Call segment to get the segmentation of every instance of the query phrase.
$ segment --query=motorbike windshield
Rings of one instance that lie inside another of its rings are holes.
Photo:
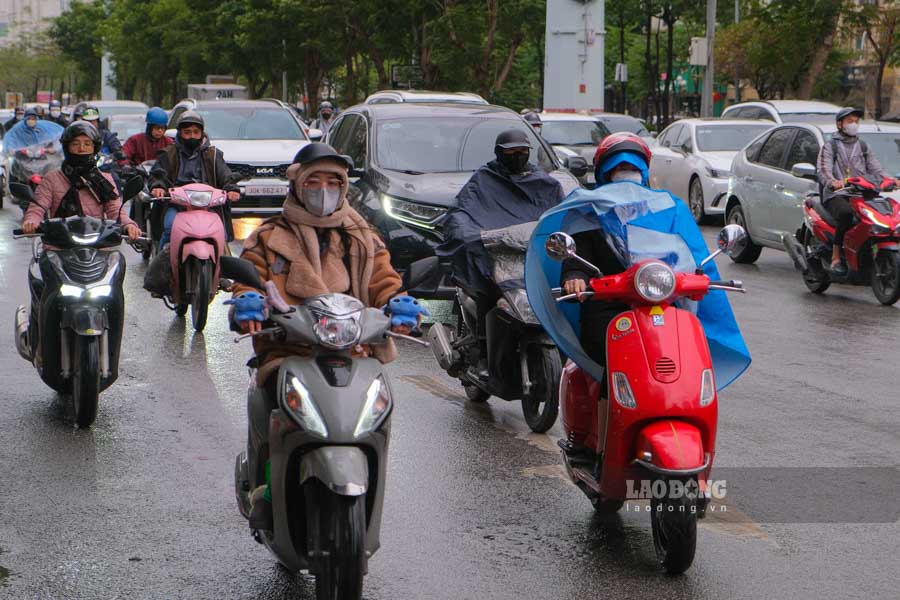
[[[57,150],[61,150],[59,140],[64,130],[61,126],[51,121],[39,120],[33,129],[29,127],[24,121],[19,122],[10,129],[3,138],[3,151],[8,154],[34,146],[42,147],[47,146],[54,146]]]
[[[534,221],[499,229],[484,231],[481,235],[482,243],[489,257],[492,269],[492,278],[494,282],[501,290],[520,289],[525,289],[524,275],[526,250],[533,231],[538,222]]]
[[[630,182],[603,185],[593,190],[574,190],[560,206],[546,212],[538,223],[531,238],[527,254],[525,276],[527,294],[535,315],[563,353],[599,381],[605,376],[603,368],[588,357],[582,348],[578,337],[580,308],[578,304],[557,303],[550,289],[560,285],[562,264],[547,257],[544,247],[548,234],[559,231],[573,235],[581,232],[599,230],[603,231],[619,259],[626,266],[651,258],[661,260],[677,271],[692,272],[709,253],[699,228],[695,224],[686,205],[665,191],[651,190]],[[704,329],[710,349],[718,390],[723,389],[737,378],[749,365],[751,359],[724,291],[710,291],[699,303],[679,301],[679,305],[695,312]],[[713,281],[721,278],[713,261],[704,266],[704,271]]]

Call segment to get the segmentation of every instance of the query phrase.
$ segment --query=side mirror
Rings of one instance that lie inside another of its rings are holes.
[[[264,289],[257,270],[253,263],[241,258],[229,256],[222,256],[220,259],[220,269],[221,277],[234,280],[236,282],[251,286],[257,289]]]
[[[813,181],[817,180],[817,174],[816,167],[809,163],[796,163],[791,168],[791,174],[795,177],[813,180]]]
[[[659,133],[655,131],[651,132],[650,133],[651,137],[655,139],[658,137]]]
[[[324,133],[319,129],[312,128],[308,130],[308,135],[311,141],[321,141],[324,137]]]
[[[14,197],[26,200],[28,203],[34,202],[34,193],[32,189],[29,185],[16,182],[9,182],[9,188],[11,193]]]
[[[747,240],[747,236],[746,232],[742,226],[735,224],[728,224],[719,233],[717,237],[717,246],[720,251],[730,256],[740,252],[743,248]]]
[[[559,261],[563,261],[576,255],[576,244],[573,238],[564,232],[556,232],[549,235],[545,243],[545,250],[548,256],[554,260]]]
[[[580,156],[572,156],[564,159],[563,162],[564,166],[576,177],[580,178],[589,172],[589,166],[587,160]]]
[[[142,191],[144,187],[144,181],[143,177],[137,175],[130,178],[125,184],[122,191],[123,201],[129,200],[134,197]]]
[[[361,178],[366,175],[366,171],[363,169],[354,167],[349,170],[348,175],[349,178]]]
[[[435,291],[440,284],[442,272],[441,272],[439,259],[436,255],[430,257],[418,260],[409,265],[403,276],[404,289],[408,291],[412,290],[425,291]]]
[[[164,134],[165,136],[173,139],[177,137],[177,128],[173,128],[171,129],[167,129]]]

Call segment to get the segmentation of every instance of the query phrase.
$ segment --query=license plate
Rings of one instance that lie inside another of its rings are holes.
[[[288,186],[247,186],[243,188],[244,195],[251,196],[285,196],[288,191]]]

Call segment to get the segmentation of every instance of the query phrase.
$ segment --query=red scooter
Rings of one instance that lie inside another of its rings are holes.
[[[683,573],[692,563],[696,544],[696,520],[703,517],[710,498],[705,486],[714,459],[717,416],[717,397],[710,352],[702,325],[693,313],[674,305],[680,299],[700,300],[711,289],[744,292],[741,281],[712,281],[702,271],[703,265],[722,252],[731,253],[747,238],[741,226],[729,225],[719,234],[719,250],[704,261],[695,273],[677,273],[660,260],[644,260],[622,273],[590,279],[588,294],[595,300],[623,302],[633,307],[614,318],[605,332],[596,332],[607,337],[607,382],[599,383],[569,360],[563,371],[559,393],[562,422],[568,439],[559,441],[569,478],[585,493],[599,513],[617,512],[628,499],[649,498],[654,545],[658,560],[669,574]],[[576,255],[574,239],[559,231],[549,236],[544,249],[553,260],[575,258],[599,274],[597,268]],[[575,294],[561,296],[558,301],[577,299]]]
[[[878,301],[885,305],[893,305],[900,297],[900,203],[893,199],[881,196],[881,191],[892,191],[896,186],[896,180],[887,177],[879,187],[860,177],[846,179],[845,187],[836,193],[850,198],[850,205],[854,213],[854,226],[845,234],[843,250],[848,269],[845,275],[835,273],[830,267],[836,221],[821,201],[819,194],[812,194],[806,198],[803,209],[804,222],[794,235],[782,234],[782,242],[811,292],[821,294],[833,283],[856,285],[870,285]]]

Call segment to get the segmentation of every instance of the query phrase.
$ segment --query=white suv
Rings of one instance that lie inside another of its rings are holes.
[[[842,107],[829,103],[817,101],[793,100],[774,100],[770,101],[755,101],[739,103],[726,108],[720,118],[731,119],[763,119],[772,121],[778,124],[791,123],[834,124],[836,115]]]
[[[372,94],[364,100],[364,104],[399,103],[451,103],[488,105],[487,101],[478,94],[466,92],[440,92],[421,90],[383,90]]]

